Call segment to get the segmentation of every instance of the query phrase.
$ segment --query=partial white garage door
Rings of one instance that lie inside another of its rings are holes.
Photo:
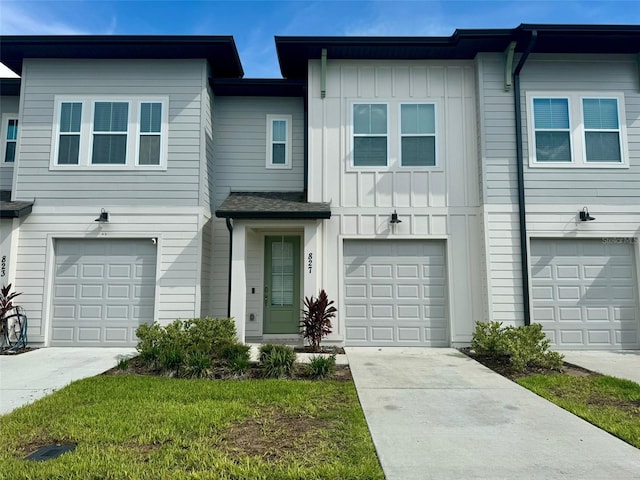
[[[143,323],[153,321],[155,292],[156,246],[148,239],[127,239],[91,240],[61,239],[55,243],[55,264],[52,317],[52,346],[131,346],[136,344],[135,329]]]
[[[637,283],[633,244],[625,242],[612,242],[600,239],[584,240],[534,239],[531,243],[531,262],[533,321],[540,323],[557,348],[574,349],[605,349],[610,350],[630,348],[638,348],[638,306]]]
[[[444,242],[436,241],[390,240],[346,240],[344,244],[344,287],[346,344],[350,346],[362,345],[379,346],[449,346],[446,311],[445,250]]]

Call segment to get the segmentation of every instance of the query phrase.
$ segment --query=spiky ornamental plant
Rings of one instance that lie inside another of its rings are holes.
[[[320,344],[323,338],[332,332],[332,328],[331,319],[335,317],[337,309],[332,306],[334,302],[329,300],[325,291],[321,290],[318,298],[310,297],[305,297],[304,303],[303,316],[301,321],[302,335],[308,342],[313,352],[320,352]]]
[[[4,286],[0,289],[0,319],[5,318],[3,317],[16,307],[13,304],[13,299],[22,293],[20,292],[11,292],[12,286],[13,285],[9,284]]]

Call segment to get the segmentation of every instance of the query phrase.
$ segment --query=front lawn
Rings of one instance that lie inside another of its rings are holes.
[[[103,375],[79,381],[35,403],[0,418],[0,479],[185,479],[384,479],[352,382],[320,382],[279,380],[210,381],[127,375],[107,376]],[[68,442],[77,443],[77,450],[40,463],[22,459],[40,446]]]
[[[517,383],[616,436],[640,449],[640,385],[630,381],[602,375],[575,376],[555,374],[553,375],[536,375],[528,376],[517,379]]]

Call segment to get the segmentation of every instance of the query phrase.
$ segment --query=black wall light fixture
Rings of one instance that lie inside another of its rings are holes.
[[[109,222],[109,213],[103,208],[100,213],[98,219],[97,217],[94,221],[102,223],[106,223]]]
[[[579,211],[579,217],[581,221],[592,221],[596,219],[596,218],[591,216],[589,213],[588,209],[585,205],[581,211]]]
[[[396,210],[394,210],[393,214],[392,212],[390,223],[393,224],[397,224],[402,222],[403,221],[399,219]]]

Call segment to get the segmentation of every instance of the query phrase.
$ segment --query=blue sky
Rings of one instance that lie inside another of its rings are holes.
[[[568,1],[522,0],[498,1],[359,1],[355,0],[331,1],[227,1],[111,0],[51,0],[47,1],[13,0],[0,0],[0,33],[4,35],[109,34],[139,34],[234,35],[247,78],[267,78],[280,76],[273,40],[274,35],[450,35],[457,28],[511,28],[523,23],[573,23],[640,24],[639,1],[595,0]]]

